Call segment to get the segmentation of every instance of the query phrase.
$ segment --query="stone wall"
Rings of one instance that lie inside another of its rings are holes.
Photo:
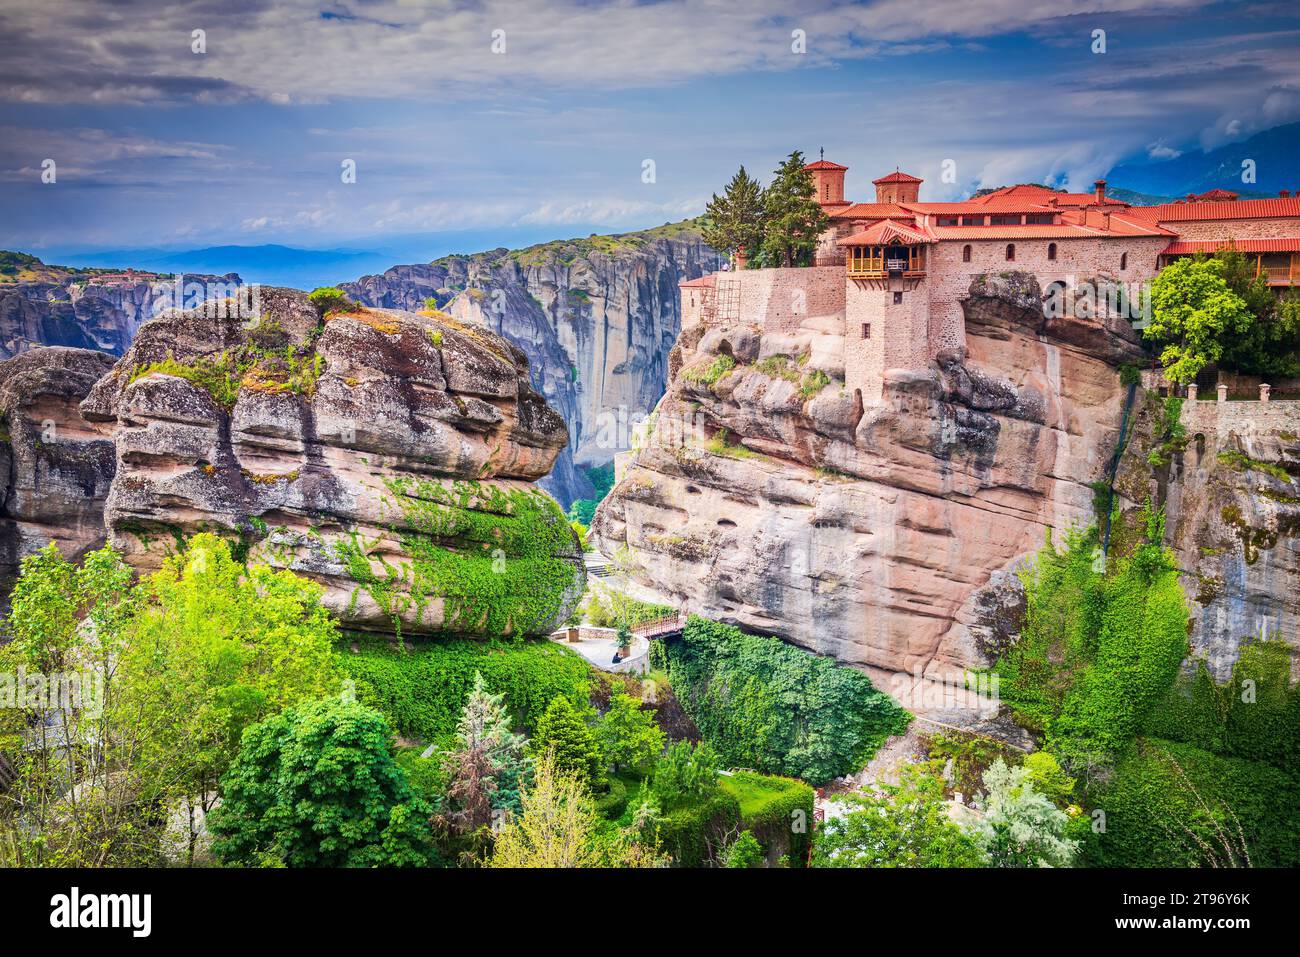
[[[1248,219],[1183,221],[1168,221],[1160,224],[1177,232],[1180,240],[1191,241],[1289,237],[1296,236],[1299,230],[1296,218]]]
[[[759,325],[765,334],[787,334],[796,332],[805,319],[811,316],[843,314],[845,307],[845,275],[843,266],[812,266],[814,267],[749,269],[717,274],[717,294],[723,302],[726,298],[725,284],[734,284],[738,292],[738,300],[732,321],[742,317],[747,324]],[[685,290],[686,300],[692,290]]]

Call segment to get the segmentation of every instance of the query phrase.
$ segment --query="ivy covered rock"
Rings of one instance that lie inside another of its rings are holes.
[[[169,313],[142,325],[133,345],[82,402],[83,417],[91,423],[112,423],[118,467],[104,513],[109,536],[137,569],[155,569],[178,541],[197,531],[213,531],[236,542],[248,558],[294,571],[324,585],[324,601],[348,627],[406,634],[505,636],[546,633],[569,615],[583,591],[582,552],[558,504],[532,484],[549,471],[568,437],[562,420],[529,385],[527,358],[504,338],[440,313],[368,308],[285,289],[261,289],[259,311],[252,317],[212,307]]]

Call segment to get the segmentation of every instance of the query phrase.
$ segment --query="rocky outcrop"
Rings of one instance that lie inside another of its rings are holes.
[[[263,288],[260,315],[251,319],[203,310],[171,313],[147,322],[114,370],[98,382],[80,406],[86,419],[113,428],[118,466],[104,511],[110,539],[141,571],[157,567],[179,539],[205,529],[230,538],[251,559],[306,575],[325,586],[325,602],[349,627],[415,633],[491,635],[545,632],[570,614],[584,587],[582,563],[576,539],[555,502],[531,483],[548,472],[567,440],[563,421],[530,386],[524,353],[494,333],[433,315],[390,309],[354,308],[322,316],[303,292]]]
[[[667,385],[667,355],[681,330],[679,283],[718,269],[722,261],[688,222],[645,232],[545,244],[511,252],[503,248],[470,256],[449,256],[426,265],[400,265],[378,276],[368,276],[342,287],[355,299],[370,306],[417,310],[429,299],[460,320],[484,325],[515,343],[528,357],[533,385],[566,421],[572,441],[543,485],[564,505],[592,493],[590,482],[575,466],[604,464],[629,446],[632,425],[654,407]]]
[[[879,674],[942,676],[987,662],[986,654],[1013,633],[1017,591],[1011,569],[1041,546],[1046,534],[1093,520],[1091,482],[1100,478],[1117,442],[1124,392],[1114,363],[1141,355],[1124,331],[1045,320],[1041,292],[1029,274],[1010,273],[976,280],[965,303],[966,349],[942,354],[930,369],[886,370],[883,402],[866,408],[844,388],[844,353],[838,316],[809,320],[795,335],[765,336],[753,327],[687,328],[673,351],[673,381],[658,408],[652,432],[595,518],[591,534],[603,552],[630,545],[646,579],[695,613],[771,634]]]
[[[1202,659],[1220,682],[1229,678],[1243,641],[1279,637],[1300,649],[1300,401],[1229,402],[1173,400],[1182,432],[1172,435],[1165,406],[1171,401],[1145,392],[1137,406],[1133,434],[1122,457],[1116,483],[1125,510],[1119,533],[1140,522],[1139,506],[1149,501],[1164,507],[1166,543],[1174,550],[1192,613],[1192,657]],[[1299,654],[1294,663],[1300,678]]]
[[[55,267],[45,267],[54,279],[34,282],[19,282],[0,285],[0,360],[40,346],[53,345],[100,350],[120,356],[130,344],[142,323],[178,303],[191,304],[197,300],[225,297],[227,290],[239,284],[239,276],[185,276],[178,293],[175,278],[154,281],[107,281],[81,271],[60,271]]]
[[[0,509],[0,585],[6,587],[16,574],[21,560],[56,540],[65,555],[74,559],[104,541],[103,508],[114,473],[114,446],[110,427],[84,419],[78,406],[96,381],[111,369],[114,361],[104,353],[78,349],[54,347],[35,349],[0,364]]]

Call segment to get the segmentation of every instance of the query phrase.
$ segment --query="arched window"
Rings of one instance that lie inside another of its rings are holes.
[[[1126,270],[1127,266],[1127,254],[1126,252],[1121,255],[1119,268],[1122,271]]]
[[[1006,261],[1015,261],[1015,244],[1008,244],[1006,248]]]
[[[1057,258],[1057,243],[1049,243],[1048,250],[1048,259],[1054,262]]]
[[[971,262],[972,256],[972,248],[971,244],[965,244],[963,248],[962,259],[963,262]]]

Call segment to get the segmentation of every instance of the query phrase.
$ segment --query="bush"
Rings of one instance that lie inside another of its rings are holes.
[[[385,713],[397,731],[405,737],[432,742],[441,747],[450,746],[477,671],[482,673],[488,692],[504,694],[516,728],[531,734],[550,702],[557,696],[565,697],[577,707],[587,707],[592,669],[580,656],[552,642],[541,640],[501,642],[446,640],[420,645],[410,644],[404,652],[387,643],[370,642],[358,653],[343,653],[340,660],[345,671],[356,680],[358,698]]]
[[[772,638],[742,633],[739,629],[692,616],[680,640],[655,643],[654,650],[685,710],[728,765],[787,775],[818,782],[862,768],[885,738],[904,729],[911,717],[888,696],[876,690],[865,675]]]
[[[672,858],[676,867],[698,867],[717,862],[723,851],[729,836],[739,828],[741,821],[739,805],[734,797],[722,790],[717,790],[714,794],[703,800],[683,806],[665,813],[660,824],[659,833],[662,847]]]
[[[323,316],[327,316],[332,313],[345,312],[357,308],[357,304],[351,301],[343,291],[336,287],[319,287],[309,294],[309,299]]]
[[[804,782],[789,778],[744,771],[735,771],[719,779],[721,788],[735,797],[739,803],[743,826],[753,833],[765,847],[775,848],[774,853],[788,857],[793,867],[802,867],[807,858],[813,830],[815,794],[813,788]]]

